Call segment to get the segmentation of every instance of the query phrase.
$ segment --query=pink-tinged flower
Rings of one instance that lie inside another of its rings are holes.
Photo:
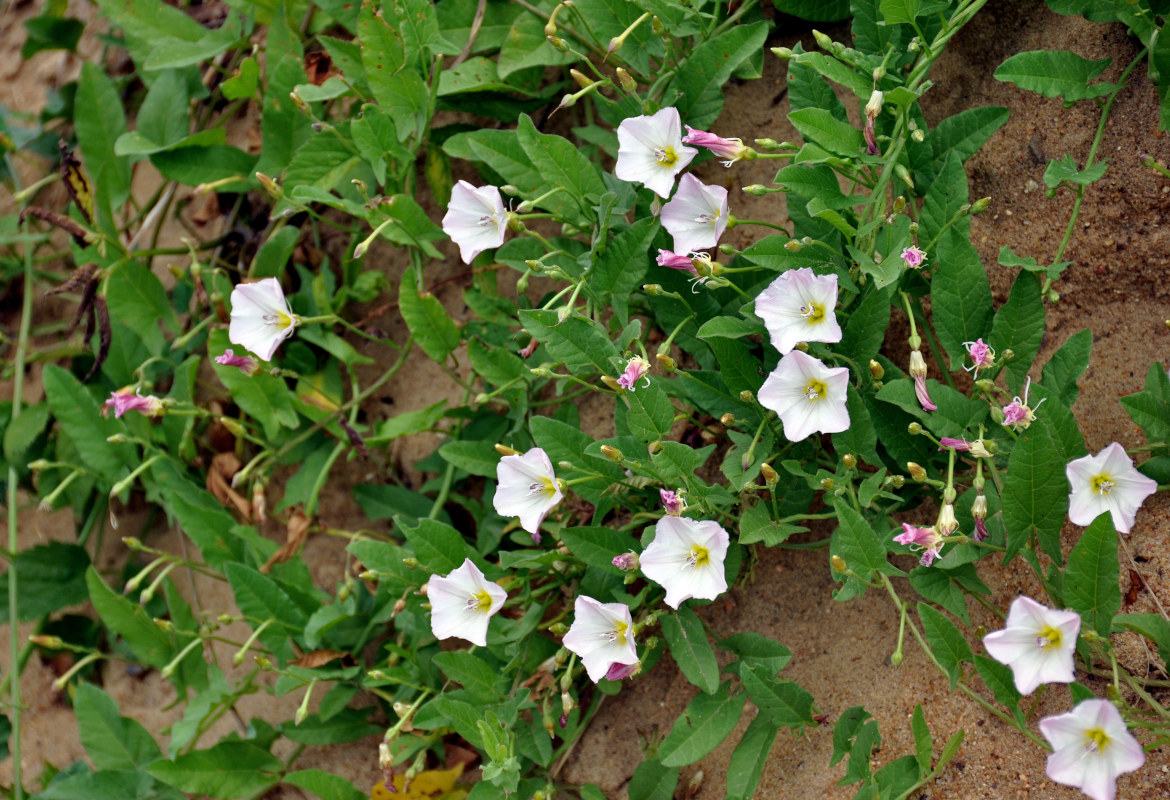
[[[259,373],[261,369],[260,363],[254,358],[250,356],[237,356],[232,349],[228,348],[222,355],[215,357],[215,362],[221,365],[239,368],[245,374],[249,376],[253,376]]]
[[[916,348],[911,351],[908,373],[914,381],[916,397],[925,411],[932,412],[937,410],[937,406],[930,399],[926,382],[927,367],[920,350]]]
[[[1046,770],[1048,777],[1058,783],[1075,787],[1094,800],[1114,800],[1116,793],[1116,780],[1119,775],[1137,770],[1146,762],[1143,748],[1130,732],[1116,707],[1106,699],[1084,699],[1071,712],[1042,719],[1039,724],[1041,732],[1053,747],[1053,753],[1048,756]]]
[[[868,155],[880,155],[880,150],[876,142],[875,129],[875,120],[881,112],[885,93],[875,89],[865,107],[866,122],[864,128],[864,137],[867,146],[866,151]]]
[[[679,254],[669,250],[660,249],[656,261],[658,265],[670,268],[697,274],[692,259],[688,256]]]
[[[693,145],[706,148],[719,158],[724,159],[723,163],[725,167],[730,167],[732,163],[745,158],[749,160],[755,156],[755,151],[751,148],[744,145],[740,138],[724,138],[709,132],[694,129],[688,125],[686,129],[688,133],[682,140],[685,144]]]
[[[682,140],[681,121],[676,107],[665,107],[653,115],[628,118],[622,121],[618,128],[619,151],[615,171],[616,178],[630,182],[640,182],[664,199],[669,197],[674,185],[674,179],[691,161],[699,151],[685,145]]]
[[[111,407],[114,411],[115,417],[119,418],[128,411],[137,411],[147,416],[154,417],[162,416],[164,412],[164,402],[159,398],[152,395],[143,396],[140,389],[136,390],[131,387],[125,387],[111,393],[111,395],[106,401],[102,410],[104,416]]]
[[[647,374],[650,369],[650,363],[641,357],[633,357],[629,361],[622,375],[617,378],[618,385],[625,390],[633,392],[636,388],[637,382],[645,376],[645,382],[644,386],[649,386],[650,380]]]
[[[728,223],[728,191],[720,186],[706,185],[689,172],[680,179],[679,188],[670,201],[662,208],[660,218],[663,225],[673,238],[675,252],[689,253],[716,246]]]
[[[782,354],[788,354],[799,342],[840,342],[843,333],[835,318],[835,309],[838,293],[837,278],[835,274],[816,276],[809,267],[785,271],[756,297],[753,310],[764,322],[773,345]]]
[[[939,450],[950,448],[962,452],[970,452],[973,457],[978,458],[991,458],[992,454],[984,440],[980,439],[972,441],[947,437],[941,437],[940,442]]]
[[[1073,659],[1081,622],[1080,616],[1075,612],[1050,609],[1026,596],[1019,596],[1011,604],[1004,629],[984,636],[983,642],[988,654],[996,660],[1009,666],[1012,670],[1015,686],[1021,694],[1028,695],[1043,683],[1069,683],[1075,680]]]
[[[1004,416],[1003,425],[1010,427],[1016,431],[1024,430],[1036,419],[1034,409],[1028,406],[1028,396],[1030,388],[1030,375],[1026,380],[1023,399],[1018,396],[1014,397],[1011,403],[1003,407],[1002,411]],[[1043,398],[1036,406],[1037,409],[1044,402]]]
[[[972,366],[963,368],[977,376],[979,370],[991,368],[994,364],[995,358],[995,351],[980,338],[972,342],[970,341],[962,343],[967,349],[968,355],[972,362]]]
[[[666,589],[665,603],[676,610],[682,602],[691,598],[714,600],[727,589],[724,567],[724,563],[729,543],[729,534],[718,523],[708,520],[698,521],[683,517],[665,516],[655,524],[655,538],[640,556],[642,574]]]
[[[819,360],[799,350],[794,350],[781,358],[758,392],[758,399],[761,404],[779,414],[782,422],[784,435],[791,441],[798,441],[815,432],[832,433],[847,430],[850,423],[846,402],[849,379],[847,368],[828,368]]]
[[[660,498],[666,514],[672,516],[679,516],[686,509],[683,501],[676,492],[664,488],[660,490]]]
[[[640,672],[641,666],[639,662],[631,664],[621,664],[615,663],[610,666],[605,675],[605,679],[613,681],[619,681],[631,676],[635,675]]]
[[[1130,533],[1138,510],[1148,496],[1156,492],[1157,483],[1136,470],[1122,445],[1114,442],[1095,455],[1088,455],[1070,462],[1066,467],[1066,475],[1071,487],[1069,518],[1076,525],[1087,526],[1102,513],[1109,512],[1114,528],[1121,533]]]
[[[463,262],[469,264],[483,251],[501,246],[504,242],[508,220],[508,215],[498,188],[494,186],[476,187],[461,179],[452,189],[450,202],[442,223],[443,231],[458,245]]]
[[[986,526],[985,521],[988,511],[988,503],[985,495],[979,492],[973,502],[971,512],[974,523],[974,531],[971,538],[977,541],[983,541],[988,538],[989,532]]]
[[[531,534],[535,542],[540,542],[539,528],[544,519],[563,497],[561,482],[556,478],[551,461],[543,449],[534,448],[523,454],[508,455],[501,458],[497,468],[498,483],[493,500],[494,509],[502,516],[518,516],[523,529]]]
[[[903,533],[894,537],[893,542],[906,545],[916,551],[921,550],[920,565],[929,567],[938,556],[943,546],[943,538],[934,527],[924,528],[914,526],[908,523],[903,523]]]
[[[624,571],[630,571],[638,569],[640,565],[640,560],[637,554],[631,551],[614,557],[611,562],[613,566]]]
[[[265,278],[255,282],[238,285],[233,289],[230,300],[232,308],[229,329],[229,342],[243,347],[266,361],[270,361],[281,343],[294,333],[301,320],[292,312],[277,278]]]
[[[455,637],[464,639],[478,646],[486,646],[486,635],[491,617],[501,609],[507,597],[506,591],[496,583],[487,580],[481,570],[469,559],[465,559],[464,563],[446,576],[433,576],[428,583],[427,596],[431,605],[431,626],[433,634],[440,640]]]
[[[901,254],[901,258],[905,263],[907,268],[917,269],[926,261],[927,257],[925,252],[915,247],[906,247]]]
[[[632,665],[638,661],[632,618],[628,606],[622,603],[603,603],[584,595],[576,597],[574,605],[574,621],[563,639],[564,646],[579,657],[591,680],[595,682],[606,676],[610,669],[616,665]]]

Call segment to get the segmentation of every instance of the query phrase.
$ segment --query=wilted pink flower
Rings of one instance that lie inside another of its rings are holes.
[[[128,387],[124,388],[113,392],[104,404],[103,415],[107,414],[110,408],[114,409],[115,417],[119,418],[128,411],[137,411],[147,416],[154,417],[161,416],[164,412],[163,400],[152,395],[143,396],[140,392]]]
[[[621,664],[615,662],[610,666],[605,675],[605,679],[613,681],[619,681],[631,676],[640,670],[640,663],[636,662],[632,664]]]
[[[679,516],[685,508],[682,499],[673,491],[666,489],[660,489],[660,497],[666,513],[671,516]]]
[[[969,367],[964,367],[965,370],[970,371],[977,376],[978,370],[990,368],[994,364],[995,356],[995,351],[980,338],[973,342],[969,341],[963,343],[973,364]]]
[[[937,410],[937,406],[931,401],[926,384],[926,365],[920,350],[916,348],[910,354],[909,374],[914,380],[916,397],[925,411],[932,412]]]
[[[635,553],[631,551],[615,556],[612,560],[611,564],[621,570],[628,571],[638,569],[640,565],[639,556]]]
[[[250,356],[236,356],[231,348],[225,350],[224,354],[215,358],[215,362],[221,365],[226,366],[237,367],[245,374],[251,376],[256,374],[260,371],[261,367],[260,363],[254,358]]]
[[[971,537],[976,541],[983,541],[988,538],[989,534],[985,521],[988,511],[988,504],[985,494],[979,493],[973,502],[971,512],[974,523],[974,531]]]
[[[723,163],[725,167],[730,167],[732,163],[745,158],[749,159],[755,157],[755,151],[751,148],[744,145],[740,138],[724,138],[709,132],[694,129],[688,125],[686,128],[688,132],[682,139],[683,143],[703,147],[709,150],[719,158],[726,159]]]
[[[938,555],[944,543],[941,537],[934,527],[924,528],[917,527],[908,523],[902,523],[904,532],[894,537],[893,541],[909,546],[914,550],[923,550],[919,562],[924,566],[930,566]]]
[[[865,107],[866,122],[864,128],[864,136],[867,146],[866,151],[868,155],[880,155],[880,150],[876,142],[875,127],[875,120],[881,112],[884,98],[884,92],[874,89]]]
[[[660,249],[656,260],[658,265],[670,268],[689,272],[693,274],[697,274],[691,258],[685,255],[681,255],[669,250]]]
[[[518,352],[521,358],[526,359],[534,353],[538,346],[538,341],[533,337],[528,344]]]
[[[629,361],[622,375],[617,379],[617,383],[624,389],[628,391],[635,391],[637,382],[646,375],[645,387],[650,385],[650,379],[646,374],[650,368],[650,364],[644,359],[640,357],[633,357]]]
[[[1017,431],[1026,429],[1036,417],[1033,409],[1027,405],[1030,386],[1030,375],[1026,381],[1023,400],[1018,396],[1013,398],[1012,402],[1002,408],[1004,419],[1002,425],[1011,427]],[[1044,402],[1043,398],[1036,406],[1036,409]]]
[[[908,247],[903,250],[901,257],[908,268],[919,268],[926,261],[926,253],[916,247]]]

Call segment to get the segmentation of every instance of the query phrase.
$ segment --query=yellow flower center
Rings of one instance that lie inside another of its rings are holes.
[[[690,553],[686,560],[687,565],[694,568],[706,566],[710,563],[710,555],[708,549],[698,545],[693,545]]]
[[[804,394],[809,401],[815,401],[824,397],[826,393],[826,385],[821,381],[813,379],[807,384]]]
[[[1037,643],[1039,647],[1045,650],[1049,650],[1059,648],[1062,642],[1062,635],[1059,630],[1050,626],[1045,626],[1037,637]]]
[[[542,494],[548,497],[555,496],[557,489],[552,479],[542,476],[537,483],[530,484],[530,492],[534,494]]]
[[[825,311],[824,306],[810,301],[809,303],[802,305],[800,310],[801,316],[805,318],[808,324],[812,325],[822,322],[825,316]]]
[[[629,625],[623,621],[617,621],[613,630],[606,633],[605,636],[611,644],[615,642],[622,645],[626,645]]]
[[[1091,488],[1094,493],[1101,495],[1106,495],[1110,494],[1116,484],[1107,473],[1103,473],[1094,477],[1091,482]]]
[[[1111,740],[1102,728],[1092,728],[1086,730],[1084,733],[1086,740],[1085,750],[1090,751],[1100,752],[1104,750]]]
[[[490,610],[492,603],[492,598],[485,590],[481,589],[472,594],[469,598],[467,604],[469,609],[484,612]]]
[[[678,157],[673,147],[668,147],[664,148],[659,148],[654,151],[655,158],[658,163],[666,167],[672,167],[676,164]]]

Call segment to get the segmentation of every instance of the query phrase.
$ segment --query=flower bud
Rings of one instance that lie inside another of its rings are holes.
[[[562,636],[569,631],[569,627],[563,623],[556,623],[549,627],[549,631],[555,635]]]
[[[839,574],[845,573],[847,569],[847,565],[843,558],[838,555],[833,555],[831,558],[831,566],[833,571]]]
[[[769,190],[764,186],[760,184],[752,184],[742,188],[742,191],[750,195],[759,197],[768,194]]]
[[[595,82],[579,71],[575,69],[570,69],[570,75],[574,80],[582,89],[586,89],[593,85]]]
[[[784,249],[788,252],[793,254],[798,253],[802,250],[804,245],[800,242],[794,239],[792,239],[784,243]]]
[[[630,74],[622,67],[618,67],[616,73],[619,85],[627,92],[632,92],[636,90],[637,84]]]
[[[607,387],[616,392],[624,392],[625,390],[617,380],[611,376],[603,375],[600,379]]]
[[[856,457],[852,454],[846,454],[842,456],[842,462],[846,468],[852,469],[856,467],[857,463]]]
[[[831,478],[825,478],[820,481],[821,488],[825,491],[832,491],[835,487],[835,481]]]
[[[654,296],[658,296],[663,293],[663,289],[660,284],[646,284],[641,288],[649,295]]]
[[[674,373],[677,369],[677,365],[674,359],[666,353],[656,353],[656,360],[660,368],[667,373]]]
[[[1047,296],[1047,302],[1051,304],[1055,304],[1061,299],[1061,295],[1055,289],[1050,289]]]
[[[922,466],[915,462],[907,462],[907,469],[912,479],[916,482],[920,483],[926,480],[927,476],[926,470]]]
[[[56,636],[42,635],[32,635],[28,637],[28,641],[35,646],[51,650],[59,650],[65,647],[63,640]]]
[[[772,466],[766,462],[761,465],[761,474],[765,480],[766,486],[770,489],[774,487],[778,482],[778,475]]]
[[[945,502],[940,511],[936,525],[938,532],[944,536],[948,536],[955,532],[959,527],[955,513],[953,504],[950,502]]]
[[[881,380],[884,376],[884,368],[880,363],[872,359],[869,362],[869,370],[872,377],[876,380]]]
[[[773,139],[767,138],[759,138],[754,140],[754,144],[761,149],[771,151],[778,149],[781,145]]]
[[[419,562],[417,558],[411,557],[407,557],[402,559],[404,565],[410,569],[415,569],[419,568]],[[420,593],[425,596],[425,592],[426,584],[420,588]]]
[[[1006,417],[1001,407],[997,406],[992,406],[990,409],[990,416],[993,421],[998,424],[1003,424]]]
[[[884,94],[881,90],[874,89],[864,109],[866,116],[872,118],[876,118],[881,112],[884,99]]]
[[[991,197],[984,197],[975,201],[972,205],[971,210],[972,214],[979,214],[985,211],[989,206],[991,201]]]
[[[1009,348],[1003,350],[1001,354],[1002,360],[1006,362],[1012,360],[1014,357],[1014,351]]]
[[[497,452],[502,456],[519,455],[518,451],[508,446],[501,443],[498,443],[494,445]]]
[[[993,456],[995,444],[983,439],[979,439],[971,442],[969,451],[971,456],[977,458],[989,458]]]
[[[754,403],[754,397],[751,391],[747,390],[742,390],[739,396],[740,400],[745,403]]]
[[[661,440],[657,440],[650,443],[647,448],[649,454],[654,455],[658,453],[662,450],[662,445]]]
[[[907,430],[908,434],[914,436],[922,434],[923,429],[920,423],[916,422],[912,422],[908,424]]]
[[[903,661],[903,655],[901,651],[893,652],[890,657],[890,661],[891,665],[895,667],[899,667]]]
[[[827,35],[819,31],[814,29],[812,33],[817,44],[820,48],[827,51],[832,50],[834,44],[831,38]]]
[[[546,36],[547,41],[557,50],[563,53],[568,52],[569,48],[566,42],[561,38],[557,36]]]
[[[624,571],[638,570],[640,564],[639,559],[637,554],[631,551],[614,557],[612,560],[612,565]]]
[[[789,61],[793,56],[793,52],[790,48],[784,47],[775,47],[770,49],[774,55],[782,60]]]
[[[607,458],[616,463],[622,463],[624,460],[624,454],[617,448],[607,445],[602,445],[600,449],[603,455]]]
[[[917,143],[922,143],[925,139],[925,133],[920,129],[911,132],[911,139]]]
[[[901,475],[890,475],[884,479],[883,484],[886,488],[890,488],[899,489],[903,487],[905,483],[905,477]]]
[[[988,504],[985,494],[978,494],[973,502],[971,512],[973,518],[978,519],[986,519],[988,511]]]

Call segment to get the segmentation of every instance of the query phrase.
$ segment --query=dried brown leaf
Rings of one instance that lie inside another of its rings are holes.
[[[260,569],[260,573],[267,573],[276,564],[283,563],[294,557],[300,549],[307,537],[310,525],[310,519],[299,508],[290,515],[286,529],[286,541],[268,560]]]

